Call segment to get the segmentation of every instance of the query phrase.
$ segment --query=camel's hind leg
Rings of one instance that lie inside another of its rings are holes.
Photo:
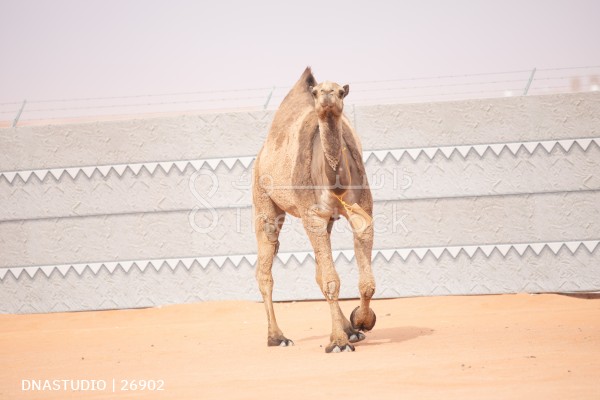
[[[256,276],[267,314],[268,322],[268,338],[267,342],[268,346],[288,346],[293,345],[293,342],[285,337],[279,328],[276,321],[272,299],[273,283],[272,268],[273,260],[278,250],[279,244],[278,237],[285,218],[285,213],[270,200],[265,196],[255,206],[255,225],[258,248],[258,254],[256,272]]]

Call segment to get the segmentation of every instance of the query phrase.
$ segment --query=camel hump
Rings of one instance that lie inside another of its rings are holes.
[[[309,88],[317,85],[317,82],[312,73],[311,67],[309,66],[308,65],[298,81],[294,87],[299,86],[309,91]]]
[[[270,140],[274,140],[276,147],[279,147],[290,133],[289,131],[290,127],[309,114],[314,114],[314,100],[310,88],[317,85],[317,82],[313,75],[310,67],[307,67],[283,100],[275,114],[269,133]],[[314,124],[316,127],[316,118]]]
[[[297,108],[307,106],[314,107],[314,100],[313,100],[310,88],[317,85],[317,82],[313,74],[310,66],[308,66],[289,92],[282,102],[282,105],[287,105],[287,103],[292,103]]]

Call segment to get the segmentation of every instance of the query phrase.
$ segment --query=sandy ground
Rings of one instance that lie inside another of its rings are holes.
[[[440,399],[600,399],[600,300],[551,295],[505,295],[497,296],[418,298],[375,301],[373,307],[378,316],[377,325],[357,347],[354,353],[324,354],[330,327],[328,307],[325,302],[276,303],[280,327],[297,345],[289,348],[266,348],[266,321],[262,304],[249,302],[213,302],[151,309],[33,315],[0,315],[0,399],[146,399],[367,399]],[[91,380],[104,381],[106,390],[72,392],[63,380],[80,380],[73,385],[92,385]],[[34,379],[61,390],[25,390]],[[359,302],[347,301],[341,304],[345,312],[351,311]],[[144,386],[161,386],[161,391],[139,390]]]

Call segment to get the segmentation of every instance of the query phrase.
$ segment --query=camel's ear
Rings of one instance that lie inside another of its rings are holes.
[[[344,99],[349,93],[349,85],[347,84],[343,86],[344,92],[344,97],[343,95]]]
[[[309,86],[309,90],[314,98],[315,97],[317,96],[317,91],[313,86]]]

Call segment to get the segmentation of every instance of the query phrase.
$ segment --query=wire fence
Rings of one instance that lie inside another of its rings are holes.
[[[363,105],[426,102],[575,92],[600,91],[600,66],[581,67],[536,69],[470,74],[350,82],[352,95],[346,100],[347,104]],[[35,100],[37,99],[0,103],[0,126],[11,126],[42,121],[73,119],[92,119],[153,113],[207,112],[221,110],[249,110],[276,109],[291,87],[274,86],[243,89],[191,91],[187,92],[117,96]]]

